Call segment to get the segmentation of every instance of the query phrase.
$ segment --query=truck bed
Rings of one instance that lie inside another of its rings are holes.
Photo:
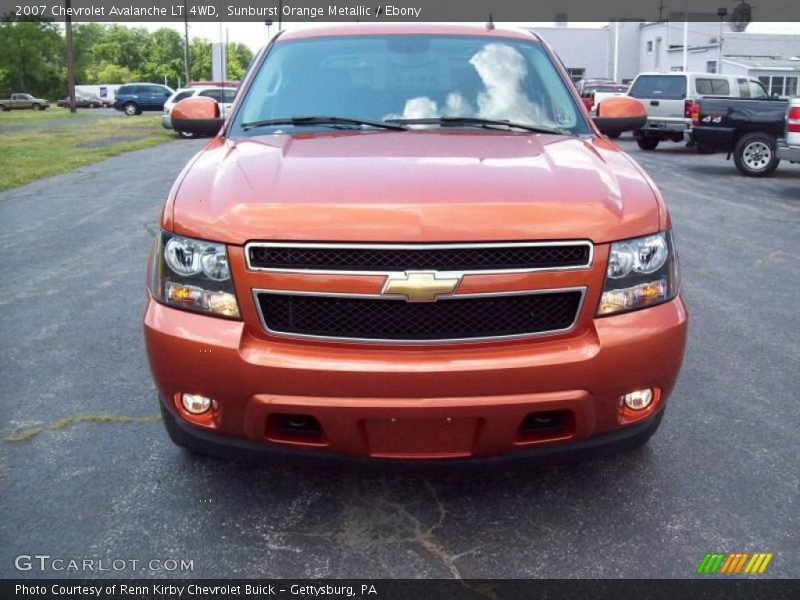
[[[754,132],[766,133],[776,138],[783,136],[786,110],[787,110],[788,100],[731,98],[727,97],[702,97],[697,102],[699,106],[699,117],[695,119],[692,134],[695,143],[704,150],[718,152],[732,152],[738,139],[744,135]]]

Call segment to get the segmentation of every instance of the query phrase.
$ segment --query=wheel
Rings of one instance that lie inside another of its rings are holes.
[[[139,114],[139,110],[136,104],[132,102],[128,102],[123,107],[125,114],[131,116]]]
[[[194,133],[181,131],[178,131],[177,133],[179,137],[183,138],[184,139],[192,139],[198,136]]]
[[[97,105],[94,103],[89,103],[88,107],[91,109],[97,108]]]
[[[31,108],[33,109],[31,110],[38,111],[42,109],[41,105],[37,103],[33,103]]]
[[[734,147],[734,161],[737,168],[743,175],[754,177],[760,177],[768,175],[776,169],[779,163],[776,153],[775,139],[768,135],[761,133],[751,133],[740,138]]]
[[[636,140],[640,149],[648,151],[652,151],[656,149],[659,143],[659,140],[654,138],[648,137],[640,137]]]
[[[4,112],[11,109],[9,109],[3,105],[0,105],[0,112]]]
[[[607,134],[607,138],[608,137],[612,139],[616,139],[620,137],[621,135],[621,133],[610,133],[612,134]]]

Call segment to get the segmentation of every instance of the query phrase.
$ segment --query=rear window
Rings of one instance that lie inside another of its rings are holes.
[[[684,99],[686,95],[686,80],[685,76],[656,75],[644,75],[637,78],[630,90],[629,95],[636,98],[661,99]]]
[[[728,81],[724,79],[704,78],[698,78],[695,82],[696,93],[700,95],[707,95],[730,96],[730,87]]]
[[[236,94],[236,90],[232,89],[213,89],[211,90],[205,90],[199,93],[200,96],[210,97],[218,102],[225,103],[232,103]]]
[[[179,93],[175,95],[175,96],[172,100],[173,103],[176,103],[193,95],[194,92],[192,90],[188,90]]]

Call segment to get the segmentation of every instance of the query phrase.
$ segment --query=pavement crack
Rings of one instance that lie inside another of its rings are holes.
[[[46,431],[56,431],[64,428],[70,425],[81,423],[85,424],[108,423],[151,423],[160,421],[161,417],[157,415],[142,417],[136,417],[121,415],[97,414],[81,414],[63,418],[50,424],[24,430],[13,433],[3,438],[3,442],[14,443],[26,441]]]
[[[438,510],[439,515],[437,521],[429,527],[425,528],[418,517],[410,512],[405,504],[391,501],[384,499],[380,499],[381,503],[391,508],[404,518],[406,522],[410,524],[412,535],[406,537],[402,540],[420,545],[429,554],[440,562],[451,574],[454,579],[463,580],[462,575],[456,563],[457,557],[450,555],[436,537],[435,531],[442,526],[447,515],[447,511],[436,490],[427,479],[423,478],[424,483],[430,492]]]

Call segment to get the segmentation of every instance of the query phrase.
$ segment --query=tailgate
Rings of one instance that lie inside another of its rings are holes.
[[[728,105],[715,100],[707,100],[699,99],[698,116],[692,130],[692,137],[695,142],[709,150],[729,152],[733,150],[735,139],[735,126],[727,116],[728,110]]]

